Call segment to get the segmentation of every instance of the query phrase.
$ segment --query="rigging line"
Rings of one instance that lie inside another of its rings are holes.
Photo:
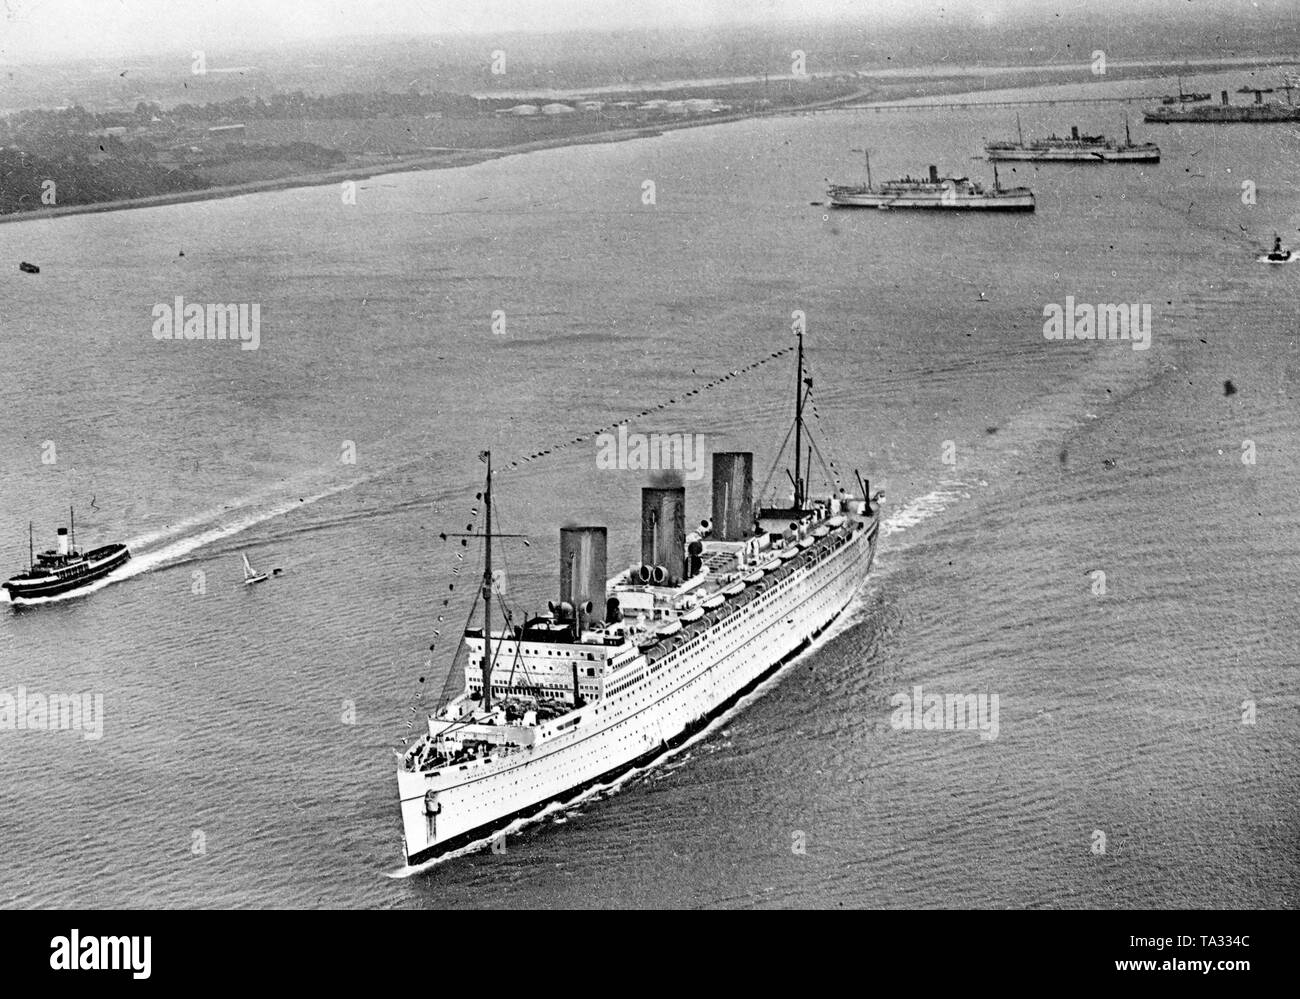
[[[454,694],[448,692],[453,686],[457,673],[456,662],[463,640],[457,642],[456,652],[452,656],[447,677],[446,675],[434,712],[438,712],[449,702]],[[434,628],[435,640],[430,646],[430,658],[426,668],[431,672],[434,668],[437,647],[441,638],[441,628]],[[426,690],[425,684],[419,684],[410,711],[417,712]],[[462,637],[474,615],[477,605],[478,596],[476,594],[461,632]],[[403,744],[411,738],[410,728],[412,723],[408,720],[408,733],[401,738]],[[439,614],[437,623],[442,624],[444,615]],[[443,606],[448,606],[451,598],[444,598],[446,602]]]
[[[797,418],[788,431],[777,453],[776,457],[758,494],[761,498],[765,494],[767,487],[780,464],[791,435],[799,424]],[[808,434],[810,444],[812,443],[811,430],[805,422],[803,428],[804,432]],[[804,405],[811,399],[811,388],[804,393]]]
[[[841,481],[832,455],[831,460],[824,457],[810,434],[810,440],[819,458],[823,463],[824,469],[830,476],[836,486],[840,485]],[[809,400],[812,407],[814,416],[820,426],[823,422],[814,400],[810,391]],[[828,428],[828,438],[833,438],[833,435]],[[831,450],[829,444],[827,450]]]
[[[492,669],[494,672],[501,652],[501,647],[504,643],[498,642],[493,652]],[[510,628],[511,619],[509,611],[503,606],[501,610],[506,623],[508,633],[511,629]],[[504,603],[501,599],[501,594],[497,594],[499,603]]]
[[[828,438],[835,439],[831,422],[822,418],[812,391],[812,386],[818,384],[812,371],[808,356],[805,354],[804,364],[805,370],[811,383],[806,400],[811,404],[815,420],[826,427]],[[830,467],[834,470],[835,464],[831,460]],[[835,476],[837,483],[839,477]]]
[[[760,498],[766,494],[767,488],[771,480],[775,474],[794,429],[793,423],[787,433],[777,453],[777,456],[770,469],[767,476],[757,494]]]
[[[468,628],[476,612],[481,595],[481,587],[476,586],[473,600],[458,642],[456,652],[452,655],[451,667],[445,680],[443,690],[439,699],[438,710],[445,706],[451,698],[449,691],[456,680],[456,666],[460,651],[465,647],[463,640],[464,633]]]
[[[814,453],[822,465],[823,472],[829,477],[823,480],[827,486],[833,488],[831,479],[835,479],[835,484],[838,484],[838,478],[834,476],[826,460],[817,444],[810,434],[809,441]]]
[[[513,679],[517,667],[522,669],[523,675],[529,686],[532,686],[532,681],[522,658],[522,641],[517,641],[515,652],[507,682],[507,687],[513,689]]]
[[[520,457],[508,462],[493,470],[494,475],[520,466],[613,430],[633,419],[641,419],[668,408],[680,402],[717,387],[726,382],[782,357],[795,350],[796,346],[787,346],[774,351],[766,357],[723,375],[656,406],[649,408],[634,416],[621,419],[605,426],[562,442],[556,442],[529,455]]]

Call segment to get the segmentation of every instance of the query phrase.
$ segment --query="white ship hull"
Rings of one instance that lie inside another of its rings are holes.
[[[878,192],[855,192],[833,191],[830,196],[832,206],[889,209],[923,209],[953,211],[973,210],[978,211],[1034,211],[1035,203],[1033,193],[1015,194],[994,194],[945,196],[939,195],[895,195]]]
[[[550,801],[567,798],[645,762],[687,738],[822,632],[848,605],[864,581],[874,557],[879,524],[876,512],[854,536],[822,561],[790,574],[750,603],[701,634],[698,647],[669,654],[650,664],[642,654],[620,668],[605,697],[568,716],[535,746],[492,759],[479,759],[435,773],[398,769],[398,779],[405,857],[412,866],[483,839],[518,816],[537,813]]]
[[[1160,155],[1158,149],[1137,147],[1129,149],[1102,148],[1096,149],[1062,148],[1004,148],[990,147],[986,149],[988,160],[1001,161],[1068,162],[1159,162]]]

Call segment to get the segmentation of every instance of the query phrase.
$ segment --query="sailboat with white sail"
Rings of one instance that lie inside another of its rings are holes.
[[[269,577],[267,573],[263,572],[256,572],[251,565],[249,560],[247,554],[243,554],[244,578],[244,585],[246,586],[266,581]]]

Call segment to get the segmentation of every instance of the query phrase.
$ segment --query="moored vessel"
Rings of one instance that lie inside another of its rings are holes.
[[[1230,104],[1228,92],[1224,89],[1219,103],[1189,107],[1155,107],[1145,111],[1144,120],[1149,123],[1279,123],[1300,121],[1300,106],[1275,102],[1263,102],[1261,97],[1262,91],[1256,93],[1256,102],[1249,104]]]
[[[1035,207],[1034,195],[1027,187],[1002,188],[995,166],[993,188],[987,189],[966,177],[940,177],[935,165],[930,165],[926,178],[907,177],[883,182],[878,188],[872,182],[868,157],[867,164],[867,182],[863,185],[832,185],[827,189],[831,207],[874,208],[885,210],[902,209],[1009,211],[1033,211]]]
[[[1081,134],[1077,126],[1072,126],[1070,136],[1061,138],[1053,134],[1045,138],[1025,141],[1017,115],[1017,140],[986,142],[985,151],[989,159],[995,161],[1070,162],[1112,163],[1119,162],[1156,163],[1160,161],[1160,150],[1154,142],[1133,143],[1127,118],[1125,122],[1125,140],[1121,142],[1098,135]]]

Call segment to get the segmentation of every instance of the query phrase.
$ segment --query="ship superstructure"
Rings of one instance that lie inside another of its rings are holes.
[[[687,738],[818,636],[852,600],[868,573],[877,545],[880,497],[856,474],[856,495],[840,489],[819,498],[810,497],[799,456],[804,444],[803,405],[806,393],[800,337],[796,405],[793,491],[788,505],[754,506],[752,452],[713,453],[711,517],[688,532],[684,486],[655,486],[642,489],[639,560],[607,580],[607,532],[603,526],[565,527],[560,532],[559,599],[545,612],[499,629],[490,623],[493,599],[490,454],[484,503],[488,512],[482,592],[484,624],[464,631],[463,688],[427,718],[427,731],[403,754],[397,775],[406,861],[413,865],[487,837],[494,829],[645,763]]]
[[[996,161],[1073,162],[1111,163],[1124,162],[1157,163],[1160,158],[1160,150],[1154,142],[1133,143],[1127,120],[1125,126],[1125,140],[1121,142],[1098,135],[1081,134],[1077,126],[1072,126],[1069,137],[1050,136],[1025,142],[1017,115],[1017,140],[987,142],[984,148],[989,159]]]

